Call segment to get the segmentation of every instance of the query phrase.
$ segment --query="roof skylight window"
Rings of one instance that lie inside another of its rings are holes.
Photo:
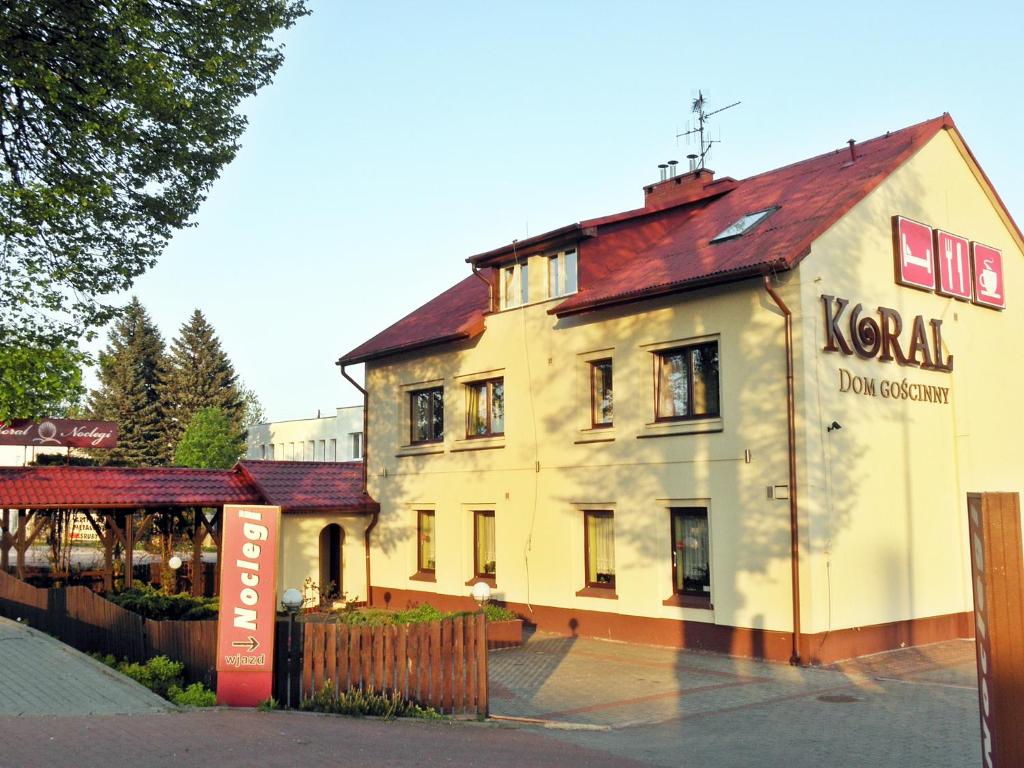
[[[738,220],[711,239],[711,243],[719,242],[739,237],[745,234],[779,209],[778,205],[773,207],[744,215]]]

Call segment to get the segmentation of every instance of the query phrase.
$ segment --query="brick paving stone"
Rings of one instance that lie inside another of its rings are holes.
[[[110,669],[101,663],[45,634],[6,618],[0,617],[0,715],[67,715],[149,713],[167,711],[172,706],[142,686]]]

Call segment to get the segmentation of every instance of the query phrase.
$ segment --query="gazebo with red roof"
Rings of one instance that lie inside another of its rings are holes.
[[[225,504],[263,504],[281,507],[284,514],[311,511],[330,511],[347,514],[376,515],[378,507],[363,490],[361,462],[329,463],[241,461],[229,470],[178,468],[73,467],[0,467],[0,570],[9,571],[10,549],[15,549],[17,577],[26,578],[25,553],[52,521],[53,512],[70,510],[83,513],[99,537],[104,549],[104,587],[109,590],[113,585],[115,547],[119,542],[125,551],[125,586],[131,586],[133,545],[153,524],[164,525],[176,519],[185,526],[192,543],[193,594],[202,594],[201,544],[208,534],[216,544],[220,558],[220,521]],[[219,577],[214,575],[214,594],[219,591]]]

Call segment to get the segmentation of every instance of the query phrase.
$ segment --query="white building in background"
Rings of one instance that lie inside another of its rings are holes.
[[[6,446],[0,446],[0,466],[27,466],[35,461],[37,456],[43,454],[56,454],[63,455],[67,452],[66,448],[60,447]]]
[[[318,461],[339,462],[361,460],[363,456],[363,406],[351,406],[338,408],[334,415],[322,417],[274,422],[249,426],[247,437],[247,458],[283,461]]]

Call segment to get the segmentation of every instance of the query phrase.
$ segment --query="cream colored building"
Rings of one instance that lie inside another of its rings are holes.
[[[1024,241],[947,115],[903,130],[740,181],[697,170],[645,187],[644,208],[587,221],[469,258],[474,274],[340,359],[341,366],[365,362],[368,397],[368,493],[381,509],[370,538],[372,602],[399,607],[420,601],[463,605],[475,580],[490,580],[497,597],[546,630],[698,647],[812,663],[971,633],[972,600],[965,497],[969,491],[1021,491],[1024,482],[1013,440],[1024,428],[1018,396],[1022,359],[1013,346],[1024,331]],[[916,269],[933,274],[939,289],[924,290],[897,283]],[[969,295],[967,301],[940,294],[948,282]],[[923,253],[915,236],[926,231],[932,248]]]
[[[247,458],[252,459],[287,461],[349,461],[363,459],[363,406],[338,407],[335,414],[321,417],[273,422],[253,425],[247,429]]]

